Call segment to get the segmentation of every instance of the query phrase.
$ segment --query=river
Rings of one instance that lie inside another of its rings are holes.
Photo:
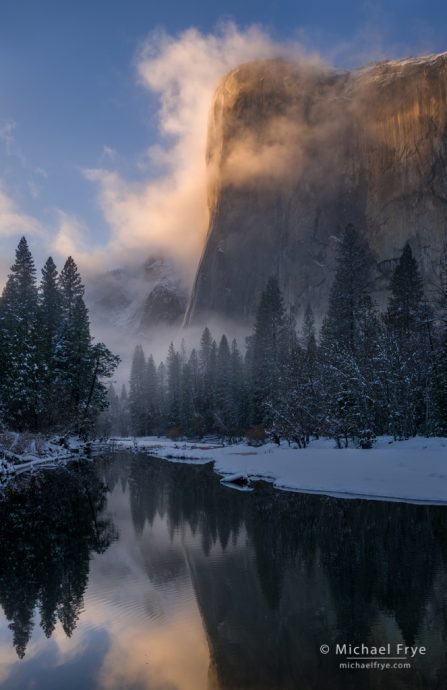
[[[447,511],[443,507],[338,499],[277,491],[261,482],[251,494],[222,486],[210,466],[187,466],[125,451],[58,470],[45,470],[7,489],[0,501],[0,688],[10,690],[398,690],[447,688]],[[345,668],[349,656],[352,664],[410,664],[410,668]],[[417,648],[416,654],[404,650],[405,645]],[[368,649],[347,651],[362,644]]]

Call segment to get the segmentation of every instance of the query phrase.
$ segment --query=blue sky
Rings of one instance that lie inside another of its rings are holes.
[[[187,109],[194,83],[200,87],[200,74],[195,81],[191,75],[215,50],[213,36],[220,36],[215,74],[245,53],[233,38],[222,38],[221,22],[232,21],[238,28],[240,40],[260,44],[249,56],[273,52],[278,45],[299,41],[309,52],[317,52],[342,68],[379,58],[447,50],[447,5],[438,1],[392,0],[388,2],[321,1],[306,2],[271,0],[254,0],[218,2],[166,0],[161,2],[97,0],[72,2],[65,0],[2,0],[0,26],[0,237],[1,248],[0,279],[11,259],[10,254],[22,231],[28,235],[38,258],[49,251],[62,256],[66,250],[79,250],[81,264],[94,254],[101,268],[116,266],[125,246],[126,231],[134,249],[144,241],[146,216],[149,238],[163,249],[160,235],[171,233],[169,222],[156,229],[157,219],[166,215],[163,209],[152,215],[149,181],[165,176],[162,188],[175,187],[181,198],[180,212],[185,212],[186,196],[197,193],[185,187],[184,179],[193,175],[192,168],[183,171],[183,183],[179,180],[175,166],[193,146],[191,142],[177,149],[178,140],[188,136],[188,122],[184,118],[166,133],[165,114],[177,116],[182,108]],[[177,77],[171,73],[175,42],[189,50],[184,69]],[[192,86],[180,106],[171,103],[176,92],[192,77]],[[184,233],[201,234],[188,226],[203,224],[203,212],[193,211]],[[148,155],[148,148],[161,143],[170,162],[161,164],[157,149]],[[249,25],[260,25],[263,38],[246,33]],[[192,239],[186,251],[193,255],[197,252],[198,239]],[[128,227],[117,242],[113,239],[119,225]],[[207,44],[196,53],[192,45],[203,40]],[[159,74],[154,85],[151,73],[154,63]],[[194,26],[196,33],[187,40],[184,32]],[[171,72],[165,70],[163,60],[171,61]],[[227,61],[223,53],[233,50],[234,56]],[[176,228],[175,243],[184,230]],[[160,114],[160,97],[166,109]],[[194,148],[194,155],[200,156],[200,147]],[[204,90],[200,97],[206,100],[208,92]],[[205,77],[211,83],[214,72]]]

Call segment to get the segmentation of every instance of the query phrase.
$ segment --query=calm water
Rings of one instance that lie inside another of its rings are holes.
[[[293,690],[447,688],[447,512],[444,508],[361,501],[347,501],[273,491],[266,485],[249,494],[222,487],[210,467],[190,467],[125,453],[68,470],[50,471],[27,481],[27,487],[9,491],[0,504],[0,688],[23,690],[208,690]],[[336,643],[383,645],[388,642],[426,645],[427,655],[413,660],[411,670],[348,670],[338,668],[344,657],[320,654],[319,647],[327,643],[333,650]]]

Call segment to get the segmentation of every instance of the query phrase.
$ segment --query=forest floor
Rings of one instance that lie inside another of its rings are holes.
[[[201,463],[214,462],[214,468],[226,485],[245,490],[250,490],[252,482],[258,480],[268,480],[279,489],[347,498],[358,498],[428,504],[447,504],[447,438],[436,437],[432,438],[418,437],[402,441],[395,441],[390,437],[379,437],[372,449],[366,450],[353,448],[337,449],[333,440],[322,439],[314,441],[305,449],[294,449],[283,443],[280,447],[271,443],[256,447],[243,443],[222,446],[217,442],[191,442],[173,441],[156,437],[138,438],[115,438],[110,441],[112,448],[131,449],[176,462]]]

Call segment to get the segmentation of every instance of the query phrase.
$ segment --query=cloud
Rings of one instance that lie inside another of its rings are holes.
[[[15,143],[15,130],[17,125],[15,121],[11,120],[6,120],[8,121],[3,121],[0,125],[0,140],[4,145],[8,154],[10,152]]]
[[[105,261],[106,257],[105,250],[100,247],[95,249],[90,246],[90,234],[88,226],[78,217],[60,209],[56,209],[57,227],[56,232],[49,243],[49,251],[64,259],[70,256],[74,257],[82,266],[88,270],[95,270],[100,263]]]
[[[30,163],[30,162],[24,154],[17,139],[16,133],[18,129],[18,124],[13,120],[0,121],[0,144],[2,144],[4,151],[7,157],[14,160],[18,165],[20,172],[20,178],[24,187],[33,200],[39,199],[42,181],[47,179],[48,175],[46,171],[41,167],[37,167]]]
[[[84,270],[105,270],[144,259],[148,255],[162,253],[185,268],[186,274],[191,280],[203,247],[208,225],[206,153],[208,124],[213,95],[223,75],[244,62],[279,57],[299,61],[307,66],[322,65],[322,60],[312,48],[308,33],[297,32],[295,42],[276,42],[262,26],[253,25],[242,30],[230,22],[219,25],[215,31],[206,34],[192,27],[174,36],[160,30],[150,33],[137,50],[134,62],[137,81],[148,94],[148,112],[151,98],[157,100],[158,108],[155,123],[159,141],[145,147],[134,162],[136,181],[120,171],[123,161],[128,171],[131,166],[110,145],[104,145],[98,159],[98,167],[85,169],[83,173],[96,189],[97,200],[108,228],[108,237],[95,240],[94,229],[75,216],[56,209],[56,224],[52,226],[51,250],[62,255],[72,253]],[[297,162],[289,150],[290,134],[285,131],[290,124],[276,121],[269,127],[276,132],[261,149],[255,139],[247,138],[234,147],[228,162],[228,173],[237,180],[250,175],[261,175],[276,162],[279,171]],[[24,157],[17,142],[17,125],[13,120],[0,123],[0,139],[9,155],[19,158],[27,172],[31,174],[27,188],[33,199],[39,196],[39,186],[46,174],[44,170],[31,166]],[[347,44],[327,41],[331,59],[341,54],[344,60],[351,47]],[[368,28],[369,40],[363,30],[360,43],[376,50],[376,33]],[[17,213],[16,226],[25,230],[31,219]],[[350,50],[356,52],[358,40],[354,40]]]
[[[0,254],[0,287],[4,284],[13,257],[14,247],[21,235],[32,236],[37,237],[41,240],[46,236],[43,228],[39,221],[34,217],[24,212],[15,200],[6,192],[4,185],[0,179],[0,239],[3,251]]]
[[[52,243],[53,250],[60,255],[65,256],[77,254],[84,254],[87,250],[86,243],[88,234],[88,230],[84,223],[75,216],[57,208],[56,212],[58,220],[57,231]]]
[[[0,180],[0,236],[1,238],[24,234],[42,234],[42,228],[38,220],[32,216],[22,212],[18,206],[13,200],[5,191]]]
[[[140,170],[145,171],[147,179],[136,183],[127,181],[116,170],[103,168],[85,170],[86,178],[97,185],[100,206],[110,228],[110,238],[106,251],[116,260],[125,256],[141,257],[142,253],[161,252],[179,261],[192,274],[203,245],[208,223],[208,212],[206,198],[206,146],[208,119],[214,91],[221,77],[237,65],[254,59],[269,58],[289,54],[300,55],[301,46],[275,43],[262,28],[255,26],[240,31],[232,22],[219,26],[215,33],[204,34],[195,29],[189,29],[175,37],[161,31],[151,33],[136,54],[136,70],[140,84],[159,100],[158,127],[161,143],[149,148],[138,164]]]

